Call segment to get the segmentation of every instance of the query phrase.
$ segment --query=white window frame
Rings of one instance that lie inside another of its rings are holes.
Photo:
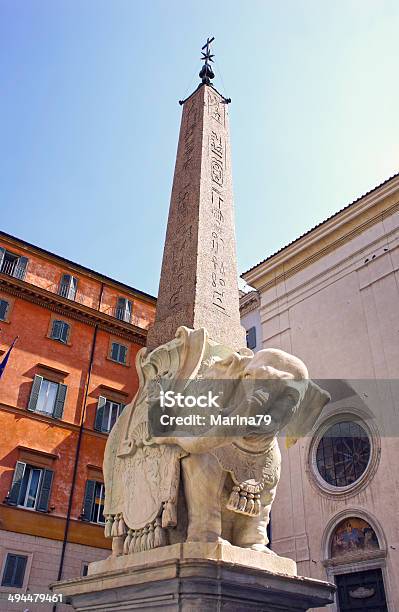
[[[23,508],[27,510],[31,510],[35,511],[40,493],[44,469],[34,466],[30,464],[26,464],[25,471],[26,473],[26,468],[30,470],[28,481],[26,489],[24,503],[17,503],[17,507]],[[40,472],[34,504],[32,507],[27,506],[26,503],[29,496],[29,491],[30,485],[32,481],[32,475],[34,469]]]
[[[117,406],[117,415],[114,424],[118,418],[121,412],[122,404],[121,402],[116,402],[112,400],[108,399],[106,399],[106,404],[105,402],[104,410],[106,409],[107,405],[107,403],[110,407],[106,432],[109,433],[111,430],[111,425],[113,410],[114,407]]]
[[[56,385],[57,387],[53,406],[51,411],[44,410],[42,409],[36,408],[36,411],[41,414],[53,416],[56,403],[56,401],[58,392],[59,384],[58,382],[52,381],[43,377],[43,379],[41,383],[38,396],[37,405],[38,407],[40,395],[42,391],[43,387],[43,383],[50,383],[47,387],[47,389],[45,405],[47,405],[48,397],[49,393],[50,385]]]

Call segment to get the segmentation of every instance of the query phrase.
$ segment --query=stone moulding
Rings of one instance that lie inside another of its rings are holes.
[[[326,582],[295,576],[296,568],[292,560],[266,555],[226,545],[192,544],[166,546],[162,549],[139,553],[131,557],[112,558],[95,564],[95,574],[91,566],[89,576],[50,585],[53,592],[63,594],[77,611],[93,611],[156,610],[161,608],[172,611],[195,612],[228,610],[232,612],[271,612],[284,610],[298,612],[332,603],[334,598],[335,586]]]

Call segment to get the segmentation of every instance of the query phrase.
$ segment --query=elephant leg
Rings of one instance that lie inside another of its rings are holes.
[[[187,541],[215,542],[221,539],[221,496],[226,474],[222,469],[214,456],[205,453],[203,454],[193,454],[182,459],[183,481],[188,514],[188,526]]]
[[[255,517],[246,516],[236,513],[233,535],[233,545],[269,553],[272,551],[267,547],[268,542],[267,531],[267,527],[269,523],[270,512],[276,491],[276,487],[261,496],[261,508],[260,515]]]

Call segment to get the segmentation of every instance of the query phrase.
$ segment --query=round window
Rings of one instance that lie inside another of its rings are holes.
[[[369,437],[364,428],[356,422],[350,421],[342,421],[335,424],[328,428],[319,442],[316,451],[316,462],[318,470],[322,478],[330,485],[336,487],[346,487],[356,482],[362,475],[365,471],[369,463],[371,452],[371,446]]]

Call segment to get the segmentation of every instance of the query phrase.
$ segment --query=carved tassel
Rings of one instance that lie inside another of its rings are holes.
[[[120,517],[118,525],[118,536],[122,536],[126,535],[127,531],[126,525],[123,519],[122,515],[120,515]]]
[[[119,520],[117,515],[114,519],[112,526],[111,533],[111,537],[117,537],[118,535],[118,528]]]
[[[259,516],[261,509],[260,495],[258,494],[256,495],[255,496],[254,504],[253,515]]]
[[[175,527],[177,524],[177,511],[176,504],[170,500],[165,503],[162,515],[162,528]]]
[[[158,517],[155,521],[154,540],[154,548],[155,548],[166,545],[166,535],[164,529],[162,529],[161,525],[161,521]]]
[[[153,549],[154,547],[154,541],[155,537],[154,530],[154,525],[152,522],[149,527],[149,529],[147,539],[147,549]]]
[[[106,538],[108,538],[112,537],[111,535],[112,531],[112,527],[114,519],[112,515],[108,515],[106,519],[106,522],[104,530],[104,534]]]
[[[245,510],[247,502],[246,492],[245,491],[241,491],[241,493],[238,507],[238,511],[243,512],[245,512]]]
[[[134,551],[135,553],[140,551],[140,545],[142,533],[142,531],[141,529],[136,531],[136,536],[134,544]]]
[[[233,486],[232,492],[231,492],[229,500],[227,504],[227,508],[231,510],[237,510],[239,504],[240,496],[239,492],[241,487],[237,486]]]
[[[128,553],[129,555],[129,549],[132,538],[132,530],[129,529],[127,533],[126,537],[124,541],[123,554],[127,555]]]
[[[253,511],[255,506],[254,499],[254,495],[250,493],[248,495],[247,505],[246,503],[245,512],[248,514],[253,514]]]
[[[140,551],[145,551],[147,548],[147,541],[148,527],[144,527],[142,530],[142,533],[140,541]]]
[[[134,530],[132,533],[131,542],[130,540],[129,549],[129,554],[133,554],[135,550],[135,548],[137,537],[137,532]]]

